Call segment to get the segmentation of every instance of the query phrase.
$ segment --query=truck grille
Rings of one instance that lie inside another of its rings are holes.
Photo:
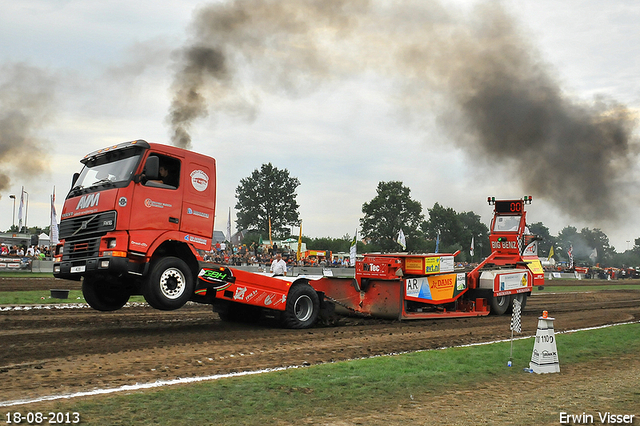
[[[60,239],[66,239],[64,240],[79,238],[95,234],[104,235],[106,232],[114,230],[116,225],[116,211],[108,211],[101,213],[62,220],[60,224],[59,233]]]
[[[69,241],[65,241],[63,257],[63,261],[70,261],[83,259],[97,257],[99,253],[100,237],[94,238],[77,240]]]
[[[109,211],[96,214],[62,220],[60,224],[60,238],[65,240],[63,257],[63,261],[72,261],[98,257],[101,237],[109,231],[115,230],[116,224],[116,211]]]

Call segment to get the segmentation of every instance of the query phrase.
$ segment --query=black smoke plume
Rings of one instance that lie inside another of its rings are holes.
[[[191,29],[193,38],[180,52],[173,86],[174,98],[169,116],[174,144],[188,148],[190,144],[189,130],[195,120],[206,116],[259,108],[261,92],[301,97],[326,83],[372,72],[394,81],[397,92],[389,95],[408,115],[419,121],[420,117],[436,115],[440,123],[472,158],[510,170],[512,178],[520,182],[524,192],[546,199],[568,214],[583,219],[614,218],[616,210],[617,191],[625,169],[636,160],[635,117],[625,106],[605,99],[582,103],[565,95],[552,68],[544,62],[536,48],[501,5],[495,2],[481,4],[469,11],[458,10],[435,1],[370,2],[365,0],[247,0],[213,4],[198,10]]]
[[[50,119],[53,112],[53,103],[55,82],[53,78],[37,68],[22,63],[18,64],[8,64],[0,66],[0,191],[4,190],[10,185],[12,176],[28,179],[35,177],[48,168],[48,150],[46,141],[38,137],[38,132]]]

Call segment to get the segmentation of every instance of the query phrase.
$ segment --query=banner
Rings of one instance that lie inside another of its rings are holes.
[[[355,266],[357,254],[357,229],[356,229],[353,240],[350,247],[350,266],[353,267]]]
[[[21,188],[21,193],[19,205],[18,216],[18,232],[22,231],[23,222],[23,218],[24,198],[24,187]]]
[[[470,249],[470,254],[473,258],[474,252],[474,236],[472,236],[471,244]]]
[[[227,225],[227,231],[226,240],[230,242],[231,242],[231,209],[229,208],[228,220]]]
[[[573,253],[573,249],[572,245],[571,245],[568,251],[569,258],[570,262],[569,267],[570,269],[573,268],[574,262]]]
[[[300,261],[301,259],[301,248],[302,226],[302,222],[301,220],[300,225],[299,234],[297,250],[297,260]]]
[[[405,236],[401,228],[398,234],[397,241],[397,243],[403,248],[401,249],[406,250],[406,241]]]
[[[50,232],[50,247],[53,247],[59,243],[59,231],[58,227],[57,216],[55,206],[55,186],[53,190],[53,194],[51,197],[51,209]]]

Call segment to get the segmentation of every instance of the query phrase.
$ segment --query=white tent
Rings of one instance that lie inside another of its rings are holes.
[[[47,234],[43,233],[41,233],[38,237],[38,246],[47,246],[47,248],[50,244],[50,238]]]

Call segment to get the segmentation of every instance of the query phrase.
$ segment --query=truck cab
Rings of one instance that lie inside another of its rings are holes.
[[[60,243],[56,248],[54,258],[54,277],[75,280],[83,279],[83,292],[88,303],[97,310],[115,310],[123,306],[133,294],[143,294],[152,306],[161,309],[175,309],[181,306],[191,297],[201,251],[210,249],[215,214],[216,164],[213,158],[166,145],[149,143],[142,139],[118,144],[89,153],[81,161],[83,169],[74,175],[71,189],[66,197],[61,216],[60,229]]]

